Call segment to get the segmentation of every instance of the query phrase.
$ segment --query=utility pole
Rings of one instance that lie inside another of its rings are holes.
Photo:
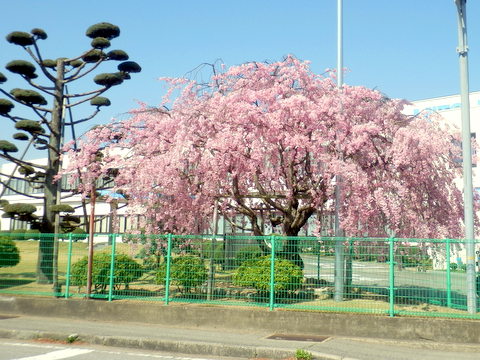
[[[340,226],[341,192],[341,185],[342,181],[341,176],[337,174],[336,176],[335,199],[335,268],[334,285],[335,289],[334,298],[335,301],[343,301],[344,285],[344,260],[343,231]],[[337,0],[337,86],[340,92],[343,85],[343,0]],[[339,143],[336,148],[340,148]]]
[[[467,279],[467,307],[470,314],[476,313],[477,306],[476,291],[475,256],[475,237],[474,230],[472,164],[470,117],[469,86],[468,54],[466,12],[466,0],[454,0],[457,8],[458,24],[458,45],[457,52],[459,56],[460,73],[461,119],[463,169],[464,191],[464,214],[465,236]]]

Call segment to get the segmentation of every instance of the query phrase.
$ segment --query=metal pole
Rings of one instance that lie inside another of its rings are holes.
[[[395,298],[395,275],[394,273],[395,269],[394,264],[395,266],[394,257],[394,238],[390,238],[389,241],[389,316],[394,318],[395,312],[394,302]]]
[[[113,295],[115,275],[115,269],[116,241],[116,234],[109,234],[109,242],[111,242],[111,255],[109,285],[108,301],[112,301],[113,299]]]
[[[68,235],[68,242],[69,240],[67,259],[66,283],[65,288],[65,298],[68,299],[69,297],[70,278],[71,276],[71,266],[72,250],[73,236],[71,232]]]
[[[468,57],[467,32],[466,15],[466,0],[455,0],[458,18],[458,46],[457,51],[459,56],[461,97],[462,139],[463,172],[464,186],[464,214],[467,276],[467,307],[470,314],[476,313],[477,304],[476,293],[475,258],[475,243],[474,232],[473,199],[472,168],[471,138],[470,121],[469,86]]]
[[[93,259],[94,235],[95,219],[95,213],[96,191],[95,186],[92,187],[91,194],[91,201],[90,205],[91,207],[90,218],[89,229],[88,252],[87,275],[87,292],[86,297],[89,298],[91,297],[92,285],[92,281]]]
[[[450,239],[446,239],[446,278],[447,298],[447,307],[451,308],[452,306],[451,281],[451,254]]]
[[[172,234],[168,234],[167,241],[167,249],[166,266],[165,287],[165,305],[169,305],[170,287],[171,260],[172,240]]]
[[[276,236],[272,234],[271,239],[271,249],[270,278],[270,285],[269,304],[269,310],[273,312],[275,305],[275,254]]]
[[[214,289],[215,264],[215,260],[216,237],[218,230],[218,199],[216,198],[214,202],[213,226],[213,235],[211,245],[211,249],[209,269],[208,275],[207,288],[207,300],[212,300]]]
[[[335,270],[334,281],[335,289],[334,298],[336,302],[343,301],[344,283],[344,275],[343,232],[340,226],[340,215],[341,193],[341,176],[337,175],[336,177],[335,198],[335,233],[336,237],[335,242]],[[343,4],[343,0],[337,0],[337,86],[340,90],[343,85]]]

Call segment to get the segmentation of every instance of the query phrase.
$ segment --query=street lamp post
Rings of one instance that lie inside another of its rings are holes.
[[[470,114],[469,93],[468,54],[466,17],[466,0],[455,0],[458,18],[458,46],[457,50],[459,57],[460,72],[461,104],[461,117],[463,170],[464,188],[464,214],[465,236],[467,276],[467,304],[468,312],[472,314],[476,313],[477,304],[476,293],[475,254],[474,220],[473,211],[472,157],[471,148]]]
[[[334,285],[335,289],[334,296],[335,301],[343,301],[344,285],[344,261],[343,232],[340,226],[341,189],[341,184],[342,180],[340,175],[337,174],[336,178],[335,195],[335,235],[336,239],[335,244],[335,268]],[[340,90],[343,85],[343,0],[337,0],[337,79],[337,86]]]

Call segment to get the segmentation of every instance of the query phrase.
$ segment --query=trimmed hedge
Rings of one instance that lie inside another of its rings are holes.
[[[10,239],[0,238],[0,268],[7,267],[12,267],[17,265],[20,261],[20,256],[19,251],[14,242]]]
[[[178,285],[181,291],[189,292],[193,289],[199,286],[205,282],[207,278],[207,269],[202,259],[195,256],[187,255],[172,259],[170,270],[170,283]],[[156,279],[157,284],[165,284],[166,278],[166,263],[163,263],[157,272]]]
[[[114,258],[114,276],[113,283],[115,289],[119,289],[123,284],[127,290],[129,283],[130,283],[140,278],[143,274],[143,267],[126,254],[116,254]],[[111,255],[106,253],[97,253],[93,255],[92,278],[92,284],[96,292],[100,292],[105,291],[109,284],[110,280]],[[86,286],[87,280],[88,257],[86,256],[72,265],[71,272],[71,284],[75,286]]]
[[[251,260],[245,262],[239,267],[234,275],[234,283],[238,286],[255,288],[259,292],[270,293],[270,283],[271,261],[270,256],[266,256]],[[292,292],[302,287],[303,275],[301,268],[291,262],[291,261],[283,259],[276,259],[274,263],[275,278],[274,291],[277,292]]]

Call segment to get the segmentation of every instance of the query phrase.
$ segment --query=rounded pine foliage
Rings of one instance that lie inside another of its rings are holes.
[[[30,204],[20,203],[11,203],[13,204],[8,204],[3,207],[3,210],[5,213],[23,215],[30,215],[34,213],[37,210],[35,206]]]
[[[46,32],[42,29],[38,28],[35,28],[31,30],[31,34],[35,36],[39,39],[44,40],[48,37]]]
[[[172,259],[170,269],[170,281],[178,286],[187,292],[189,292],[194,288],[204,283],[207,278],[207,269],[202,259],[195,256],[187,255],[189,256],[182,256]],[[164,284],[166,279],[166,263],[163,263],[159,268],[156,277],[157,284]]]
[[[33,45],[34,43],[34,38],[29,33],[25,32],[18,31],[14,31],[7,35],[6,38],[8,42],[14,44],[22,46],[26,46]]]
[[[37,92],[33,90],[21,89],[16,88],[16,89],[11,89],[10,94],[18,100],[29,104],[47,105],[47,102],[43,96]]]
[[[112,50],[107,53],[107,57],[111,60],[122,61],[128,60],[129,58],[128,54],[125,51],[121,50]]]
[[[114,268],[113,279],[114,287],[118,288],[122,283],[126,287],[132,282],[140,278],[143,273],[143,267],[126,254],[116,254],[114,257]],[[96,253],[93,257],[92,279],[92,283],[97,291],[103,291],[108,287],[110,280],[111,255],[106,253]],[[87,282],[87,275],[88,257],[86,256],[72,265],[71,274],[71,284],[77,286],[85,286]]]
[[[6,114],[10,112],[14,107],[14,105],[10,100],[6,99],[0,99],[0,114]]]
[[[42,65],[48,68],[55,68],[57,66],[57,62],[55,60],[51,59],[46,59],[42,61]]]
[[[0,268],[7,267],[12,267],[17,265],[20,261],[20,256],[19,251],[14,242],[10,239],[0,238]]]
[[[75,60],[70,62],[70,66],[75,67],[73,68],[77,68],[81,66],[84,62],[82,60],[78,59],[79,60]]]
[[[34,75],[35,77],[35,70],[36,70],[35,66],[31,63],[27,61],[23,60],[13,60],[8,63],[5,67],[10,71],[13,73],[17,73],[18,74],[23,75],[29,78],[33,78]]]
[[[92,40],[91,45],[93,48],[100,49],[104,49],[110,47],[111,44],[109,40],[103,37],[97,37]]]
[[[5,153],[14,152],[18,152],[18,148],[12,143],[6,140],[0,140],[0,151],[2,151]]]
[[[50,210],[53,212],[58,212],[58,213],[62,212],[69,213],[74,213],[75,211],[75,209],[71,206],[67,204],[56,204],[58,205],[54,205],[50,206]]]
[[[40,124],[36,121],[32,120],[20,120],[15,123],[15,127],[16,129],[25,131],[31,133],[42,133],[45,131],[44,130]]]
[[[25,133],[19,133],[21,132],[13,134],[13,139],[21,141],[24,141],[29,140],[28,134],[27,136]]]
[[[99,85],[107,87],[109,87],[121,84],[123,82],[124,78],[123,74],[119,72],[115,73],[105,73],[99,74],[94,77],[94,82]]]
[[[238,286],[252,287],[261,292],[270,292],[270,281],[271,261],[270,256],[263,257],[244,262],[237,270],[234,276],[234,283]],[[275,292],[280,291],[293,291],[301,287],[303,278],[303,274],[300,267],[285,259],[275,259],[274,263],[275,281],[274,288]]]
[[[94,98],[90,101],[90,105],[99,107],[104,106],[110,106],[111,104],[110,100],[108,98],[99,96]]]
[[[128,73],[136,73],[141,72],[141,68],[138,63],[131,61],[127,61],[118,65],[118,70],[121,71]]]
[[[82,57],[82,60],[86,63],[93,63],[97,62],[101,60],[106,56],[102,51],[98,49],[95,49],[90,51]]]
[[[0,71],[0,84],[5,82],[7,81],[7,77],[2,73]]]
[[[22,166],[18,169],[19,173],[25,176],[28,176],[35,173],[35,169],[32,166],[26,165]]]
[[[98,37],[102,37],[107,39],[110,40],[119,36],[120,35],[120,31],[119,27],[110,23],[105,22],[101,22],[93,25],[88,28],[85,35],[93,39]]]

